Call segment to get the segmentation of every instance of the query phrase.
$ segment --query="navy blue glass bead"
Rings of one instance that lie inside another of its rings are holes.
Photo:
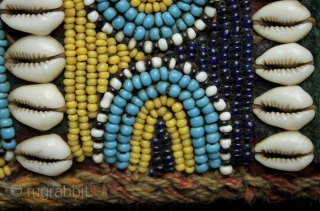
[[[236,79],[237,78],[242,76],[242,74],[241,70],[237,69],[238,70],[233,70],[233,75]]]
[[[222,29],[228,29],[232,28],[232,26],[231,22],[227,21],[229,22],[222,23],[221,26]]]
[[[252,136],[252,132],[254,132],[250,129],[244,129],[243,132],[244,136],[247,137],[251,137]]]
[[[252,148],[250,144],[243,144],[243,151],[246,152],[251,152]]]
[[[222,61],[228,61],[229,59],[229,54],[225,53],[220,55],[222,56],[221,57]]]
[[[233,122],[232,120],[232,125],[234,131],[234,128],[240,128],[242,125],[242,121],[240,120],[234,120]]]
[[[235,84],[237,85],[233,85],[232,89],[234,93],[241,93],[242,91],[242,85],[240,84]]]
[[[219,64],[220,68],[229,68],[229,61],[226,61],[220,60]]]
[[[234,82],[235,82],[236,85],[242,85],[243,83],[243,78],[241,77],[237,77],[239,78],[236,78]]]
[[[216,39],[210,39],[208,43],[209,47],[213,48],[218,46],[218,43]]]
[[[235,117],[239,116],[241,113],[240,114],[240,109],[236,108],[232,108],[231,111],[232,115]]]
[[[240,21],[241,18],[239,13],[233,13],[233,15],[232,13],[230,17],[232,18],[230,18],[232,22],[236,21]]]
[[[233,60],[240,60],[241,58],[241,54],[239,53],[234,53],[233,55],[232,53],[230,59]]]
[[[218,13],[220,16],[225,15],[229,12],[228,11],[227,7],[223,7],[225,6],[221,7],[218,9]]]
[[[158,138],[160,138],[164,136],[166,132],[166,130],[164,129],[159,129],[158,131],[157,129],[157,134],[156,134]]]
[[[246,129],[253,130],[254,126],[253,122],[249,121],[250,122],[245,122],[244,126],[245,126]]]
[[[180,47],[176,47],[174,51],[175,51],[176,54],[183,54],[187,51],[186,50],[184,46],[178,46]]]
[[[243,161],[246,162],[252,162],[253,160],[253,154],[250,152],[247,152],[243,153]]]
[[[233,151],[238,150],[236,151],[241,151],[242,153],[243,148],[242,143],[236,143],[238,144],[233,143],[232,146]]]
[[[250,7],[251,6],[250,1],[251,0],[241,0],[240,3],[241,3],[241,7]]]
[[[156,128],[158,129],[162,129],[166,127],[165,124],[166,123],[162,120],[158,120],[156,124]]]
[[[166,145],[171,144],[171,138],[167,135],[165,136],[161,139],[163,145]]]

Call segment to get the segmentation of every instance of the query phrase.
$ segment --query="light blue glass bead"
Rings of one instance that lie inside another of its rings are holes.
[[[221,165],[221,159],[216,159],[214,160],[209,160],[208,164],[209,164],[210,167],[215,169],[220,167]]]
[[[195,157],[194,155],[195,162],[198,164],[203,164],[207,162],[208,160],[208,156],[206,155],[196,155]]]
[[[108,21],[109,21],[113,20],[116,16],[117,15],[117,11],[112,7],[110,7],[106,9],[103,13],[104,18]]]
[[[6,81],[7,81],[7,74],[0,74],[0,83],[2,83]]]
[[[170,38],[172,35],[173,34],[172,29],[167,26],[163,26],[159,29],[161,30],[161,35],[162,33],[163,38]]]
[[[130,142],[131,138],[131,134],[129,135],[124,135],[120,133],[118,133],[117,137],[117,141],[122,144],[128,144]]]
[[[171,26],[171,31],[172,29],[173,34],[178,33],[179,33],[179,29],[177,25],[175,24]]]
[[[191,93],[188,91],[182,91],[179,95],[179,100],[182,101],[186,100],[190,98],[191,98]]]
[[[155,12],[155,22],[156,26],[160,28],[162,25],[163,27],[163,21],[161,16],[161,12],[157,12],[156,14]]]
[[[118,95],[114,97],[113,102],[115,105],[122,108],[126,106],[127,102],[127,101]]]
[[[182,2],[184,2],[188,4],[191,4],[193,0],[182,0]]]
[[[160,70],[160,74],[162,82],[163,81],[167,81],[168,77],[168,71],[166,67],[162,67],[158,70]]]
[[[6,128],[2,128],[0,132],[2,138],[5,139],[10,139],[14,138],[15,134],[15,131],[13,127],[10,127]]]
[[[119,95],[126,100],[130,100],[132,97],[132,93],[129,92],[124,89],[122,89],[119,91]]]
[[[129,164],[129,162],[117,162],[116,165],[118,169],[122,170],[127,168]]]
[[[105,149],[103,150],[105,155],[105,156],[110,157],[112,157],[116,155],[117,150],[115,149]]]
[[[0,99],[4,99],[8,97],[8,94],[6,93],[0,93]]]
[[[135,122],[135,117],[127,115],[128,114],[123,114],[122,117],[122,122],[126,124],[127,125],[128,125],[132,126]]]
[[[149,73],[147,72],[142,72],[140,75],[140,79],[143,86],[146,87],[150,86],[152,83],[152,81]]]
[[[102,12],[106,10],[110,5],[111,4],[107,1],[99,3],[97,5],[97,11]]]
[[[8,45],[8,41],[6,40],[0,40],[0,47],[7,47]]]
[[[180,86],[176,84],[172,84],[170,87],[168,94],[170,96],[174,98],[177,98],[179,95],[181,91],[181,90]]]
[[[185,110],[187,110],[187,111],[192,109],[195,108],[195,102],[193,98],[189,98],[189,99],[183,101],[183,105]]]
[[[195,148],[194,151],[195,155],[202,155],[206,154],[206,150],[205,146],[201,146],[203,147]]]
[[[208,103],[207,105],[201,108],[202,113],[205,115],[209,114],[213,112],[214,112],[214,108],[212,103]]]
[[[106,131],[109,133],[116,134],[118,132],[120,128],[118,124],[112,124],[108,122],[107,122],[105,126]]]
[[[5,108],[9,107],[8,106],[8,100],[6,99],[0,99],[0,109]]]
[[[133,76],[132,80],[134,88],[137,90],[143,89],[142,88],[142,84],[140,78],[140,76],[138,75],[134,75],[136,76]]]
[[[208,164],[206,163],[204,164],[198,164],[200,165],[196,164],[195,167],[196,172],[202,174],[200,173],[205,173],[209,168]]]
[[[178,20],[177,18],[176,24],[180,31],[183,31],[187,30],[187,26],[184,21],[180,18]]]
[[[145,101],[149,100],[149,97],[147,93],[144,89],[142,89],[138,92],[138,96],[142,101],[146,102]]]
[[[124,27],[123,32],[126,36],[131,37],[132,37],[135,29],[135,24],[131,22],[127,22]]]
[[[170,71],[169,76],[169,81],[174,84],[177,84],[179,82],[183,75],[182,73],[174,69]]]
[[[128,136],[132,134],[133,128],[132,126],[125,125],[125,123],[121,125],[120,130],[121,134],[125,136]]]
[[[195,117],[200,115],[200,109],[196,107],[188,111],[187,112],[188,116],[191,117]]]
[[[188,75],[184,75],[179,82],[179,86],[182,88],[186,88],[190,82],[191,81],[191,77]]]
[[[10,88],[10,84],[7,80],[7,82],[1,83],[0,86],[0,92],[4,92],[5,93],[9,92]],[[1,71],[1,66],[0,69]]]
[[[138,107],[135,105],[131,103],[128,103],[125,108],[125,111],[129,114],[133,116],[137,115],[137,114],[139,111],[139,107]]]
[[[200,88],[196,90],[193,94],[193,98],[196,100],[202,98],[205,94],[205,93],[204,89]]]
[[[205,115],[205,120],[206,124],[208,124],[215,123],[218,119],[218,114],[216,112],[212,112],[212,113]]]
[[[211,133],[206,135],[206,141],[211,144],[213,144],[219,142],[220,138],[220,134],[217,132],[215,133]]]
[[[122,152],[117,152],[117,156],[116,154],[118,160],[121,162],[125,162],[129,161],[130,157],[130,152],[120,153]]]
[[[133,84],[131,79],[126,79],[123,84],[123,88],[129,92],[133,92],[134,88]]]
[[[190,118],[190,125],[193,127],[199,127],[204,125],[204,120],[202,116],[200,116],[196,117]]]
[[[207,143],[209,144],[206,144],[206,150],[207,152],[212,154],[213,153],[219,152],[220,148],[220,144],[219,143],[211,144]]]
[[[146,91],[148,95],[150,98],[151,99],[153,99],[157,97],[158,95],[158,93],[154,87],[155,86],[150,86],[146,88]]]
[[[135,8],[131,7],[126,11],[126,13],[124,15],[127,20],[130,21],[134,21],[138,14],[137,10]]]
[[[141,26],[146,16],[146,14],[144,13],[139,13],[135,19],[135,21],[134,21],[137,26]]]
[[[206,5],[207,0],[194,0],[192,1],[198,5],[202,6]]]
[[[209,159],[213,160],[220,159],[220,152],[215,153],[209,154],[208,155]]]
[[[0,56],[3,56],[5,53],[5,49],[2,47],[0,47]]]
[[[216,133],[218,130],[218,125],[215,123],[211,124],[206,124],[205,127],[205,132],[209,134],[212,133]]]
[[[4,65],[4,63],[5,61],[3,56],[0,56],[0,65]]]
[[[196,101],[196,105],[200,108],[201,108],[209,104],[210,102],[209,98],[206,96],[202,97],[201,99],[197,100]]]
[[[122,17],[124,16],[118,15],[112,22],[112,27],[113,25],[114,29],[119,30],[121,30],[124,26],[126,22],[124,18]]]
[[[116,149],[117,145],[117,141],[106,141],[105,140],[104,145],[107,149]]]
[[[192,92],[196,91],[199,87],[199,85],[198,81],[194,80],[196,79],[191,79],[190,83],[188,84],[187,89],[188,91]]]
[[[0,127],[2,128],[7,127],[11,127],[12,126],[12,122],[13,123],[11,118],[7,118],[3,119],[0,119]]]
[[[150,73],[151,78],[153,82],[157,82],[160,81],[160,73],[158,69],[155,68],[151,70]]]
[[[205,144],[205,138],[203,137],[199,137],[201,138],[196,138],[192,139],[192,143],[195,148],[200,148],[204,146]]]
[[[16,141],[15,139],[11,139],[9,143],[8,143],[4,140],[2,138],[1,143],[1,147],[5,149],[6,150],[13,150],[16,146]]]
[[[136,96],[133,96],[131,100],[132,103],[140,108],[141,107],[144,105],[144,102]]]
[[[188,12],[190,9],[190,5],[185,3],[181,1],[180,0],[177,4],[178,7],[182,10],[186,12]]]
[[[110,111],[112,114],[120,116],[123,112],[123,108],[121,108],[112,103],[110,107]]]
[[[113,124],[119,124],[121,121],[121,117],[119,115],[109,114],[108,117],[108,122],[112,123]]]
[[[143,22],[143,27],[147,28],[145,29],[150,29],[154,26],[155,22],[155,19],[153,14],[148,14],[145,18]]]
[[[0,109],[0,119],[2,119],[9,118],[10,114],[10,112],[8,108],[2,108],[4,109]]]
[[[194,4],[191,4],[191,8],[190,12],[193,16],[198,17],[203,13],[203,11],[202,7],[199,7]]]
[[[168,9],[168,11],[174,19],[178,19],[182,14],[181,10],[178,8],[176,4],[172,4]]]
[[[163,95],[167,94],[167,89],[170,85],[169,83],[164,81],[160,81],[159,83],[158,81],[156,88],[158,93]]]
[[[166,12],[162,13],[162,18],[164,22],[167,26],[172,26],[175,22],[174,18],[172,16],[169,12]]]
[[[104,138],[107,142],[111,142],[116,140],[117,134],[105,133],[104,134]],[[106,124],[105,126],[105,131],[106,129]]]
[[[106,2],[108,0],[95,0],[96,3]]]
[[[188,26],[190,27],[191,25],[192,27],[195,21],[195,19],[191,13],[187,12],[183,14],[182,17],[182,18],[187,25]]]
[[[196,128],[191,128],[190,131],[192,137],[195,138],[199,138],[203,136],[204,136],[204,127],[194,127]]]
[[[130,144],[118,144],[117,149],[121,152],[129,152],[131,147],[130,148]]]
[[[0,73],[5,73],[6,72],[6,68],[4,66],[0,66]]]
[[[128,1],[124,0],[121,0],[115,4],[115,8],[121,13],[125,13],[130,7],[130,3]]]
[[[110,157],[106,156],[106,153],[104,149],[104,153],[106,157],[105,158],[105,159],[108,164],[112,164],[116,163],[117,159],[116,160],[116,156],[114,156]],[[116,150],[114,150],[115,152],[116,155]]]
[[[151,27],[150,34],[150,40],[154,41],[158,41],[160,38],[160,32],[159,28],[154,28],[156,27],[152,28]]]
[[[145,35],[143,39],[146,41],[150,40],[150,34],[149,30],[146,30],[146,31]]]

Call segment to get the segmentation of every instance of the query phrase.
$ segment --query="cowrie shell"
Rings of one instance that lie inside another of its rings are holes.
[[[261,120],[267,124],[287,130],[299,130],[313,119],[315,115],[315,110],[316,109],[312,108],[313,100],[310,95],[306,92],[299,86],[295,85],[296,86],[289,86],[277,87],[270,90],[261,95],[254,100],[254,106],[253,113]],[[277,111],[270,111],[267,109],[274,109]]]
[[[55,134],[49,134],[47,135],[37,136],[26,140],[18,144],[15,149],[16,158],[19,163],[25,168],[31,171],[48,176],[55,176],[59,175],[69,169],[72,165],[72,159],[66,159],[70,156],[71,152],[69,147],[63,139],[59,135]]]
[[[284,85],[295,85],[300,83],[310,76],[314,70],[313,60],[313,56],[309,50],[300,45],[296,43],[291,43],[287,44],[284,44],[273,47],[266,51],[266,52],[256,59],[255,64],[257,65],[256,72],[258,75],[267,80],[276,83]],[[270,70],[268,66],[272,68]]]
[[[51,11],[60,7],[61,7],[63,3],[62,0],[4,0],[0,5],[0,9],[5,10],[9,10],[10,13],[5,13],[1,14],[1,19],[9,26],[14,29],[28,33],[36,35],[48,35],[55,29],[63,22],[65,16],[64,11]],[[24,11],[26,14],[14,14],[15,11],[20,12]]]
[[[303,169],[311,163],[314,157],[313,151],[314,147],[310,139],[305,136],[298,131],[287,131],[275,134],[268,137],[257,144],[254,149],[255,155],[255,159],[262,164],[267,167],[274,169],[285,171],[299,171]]]
[[[255,13],[252,17],[254,21],[253,29],[264,38],[277,42],[284,43],[289,43],[296,42],[300,40],[306,36],[312,29],[313,23],[305,20],[311,17],[309,10],[305,7],[298,1],[277,1],[269,4],[263,7]],[[262,23],[270,23],[267,25]]]
[[[61,73],[65,66],[66,60],[64,54],[65,51],[63,46],[55,39],[49,35],[43,36],[32,35],[28,35],[20,39],[10,46],[3,57],[6,59],[5,66],[12,74],[19,78],[30,82],[41,83],[47,83],[52,81]]]
[[[40,84],[26,85],[19,87],[14,90],[8,95],[8,99],[9,103],[8,107],[13,117],[20,122],[28,126],[41,131],[46,131],[50,129],[58,124],[62,121],[64,115],[64,111],[55,111],[62,108],[65,106],[65,101],[63,96],[59,90],[58,90],[57,86],[51,83],[46,84]]]

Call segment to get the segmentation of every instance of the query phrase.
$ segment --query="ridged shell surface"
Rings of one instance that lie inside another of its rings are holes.
[[[62,6],[63,4],[62,0],[3,0],[0,5],[0,9],[12,10],[12,11],[16,10],[27,11],[48,10],[56,9]]]

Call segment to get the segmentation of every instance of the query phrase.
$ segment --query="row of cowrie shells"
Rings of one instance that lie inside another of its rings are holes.
[[[283,85],[272,89],[266,92],[254,100],[255,107],[253,111],[256,116],[265,123],[285,130],[285,131],[269,136],[257,144],[254,149],[256,160],[266,167],[284,171],[299,171],[303,169],[311,163],[314,157],[313,151],[314,147],[310,139],[298,131],[315,117],[315,111],[312,97],[298,85],[312,74],[314,70],[313,61],[313,56],[310,51],[299,44],[295,43],[305,37],[310,31],[312,27],[312,23],[307,21],[311,16],[309,11],[297,1],[278,1],[269,4],[263,7],[253,15],[253,20],[256,21],[253,27],[256,32],[262,36],[268,39],[276,42],[285,43],[274,47],[268,50],[255,61],[257,75],[271,82]],[[271,158],[264,155],[267,153],[288,156],[288,158]],[[280,110],[280,112],[266,112],[262,109],[266,107],[271,107]],[[263,22],[270,22],[279,24],[284,26],[263,26]],[[280,67],[277,69],[267,69],[273,66]]]
[[[33,14],[1,14],[2,19],[9,27],[29,34],[11,45],[4,56],[6,60],[5,66],[16,77],[36,84],[21,86],[10,92],[8,99],[9,103],[8,107],[13,117],[23,124],[40,131],[48,131],[62,121],[64,113],[65,101],[63,96],[56,85],[51,83],[62,71],[66,63],[63,46],[49,34],[61,24],[65,16],[63,11],[57,11],[63,4],[62,0],[45,1],[41,0],[3,0],[0,5],[0,9],[13,11],[33,11]],[[53,134],[34,137],[24,141],[17,145],[15,152],[17,161],[25,168],[31,171],[49,176],[55,176],[60,174],[69,169],[72,164],[72,160],[66,159],[71,153],[68,146],[59,135]],[[23,104],[35,109],[30,109],[19,107],[19,104]],[[29,158],[30,155],[41,160]],[[21,62],[21,60],[28,60],[29,62]],[[34,11],[40,11],[36,14]],[[56,160],[54,163],[50,160]]]

